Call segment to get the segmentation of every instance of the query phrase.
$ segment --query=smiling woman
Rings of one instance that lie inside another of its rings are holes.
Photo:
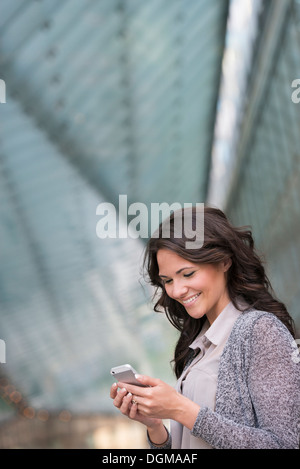
[[[169,249],[160,249],[157,253],[157,261],[160,271],[168,272],[169,275],[158,274],[163,283],[167,295],[184,306],[189,316],[198,319],[205,315],[211,325],[230,300],[227,291],[225,273],[229,268],[231,264],[230,258],[225,262],[221,262],[217,265],[209,264],[203,264],[203,265],[191,263],[187,266],[187,261]]]
[[[143,388],[121,382],[111,388],[111,398],[123,414],[146,425],[150,446],[165,448],[298,448],[299,438],[300,371],[299,364],[292,360],[294,331],[292,319],[283,304],[274,297],[270,283],[260,259],[254,248],[254,243],[250,229],[233,227],[223,212],[214,208],[204,207],[204,243],[200,249],[187,249],[185,234],[180,237],[174,227],[178,213],[172,214],[169,220],[171,230],[168,238],[161,234],[149,240],[146,250],[144,264],[151,282],[159,297],[153,309],[165,312],[169,320],[181,333],[174,353],[175,373],[178,380],[174,388],[155,378],[140,375],[137,379],[149,387]],[[192,215],[195,222],[199,208],[195,207],[190,209],[181,209],[179,216]],[[171,433],[164,426],[161,419],[171,419]]]

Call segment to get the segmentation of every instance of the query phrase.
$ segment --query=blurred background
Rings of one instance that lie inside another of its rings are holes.
[[[222,208],[235,225],[251,225],[258,249],[265,254],[268,273],[277,296],[286,304],[300,331],[300,130],[300,1],[293,0],[0,0],[0,359],[0,448],[147,448],[144,428],[122,416],[113,406],[108,394],[111,384],[110,367],[129,362],[140,372],[174,383],[171,364],[177,334],[163,315],[153,312],[152,291],[143,277],[142,263],[145,238],[100,238],[96,235],[97,205],[108,201],[118,209],[119,194],[127,195],[128,203],[141,202],[150,209],[152,203],[204,203]]]

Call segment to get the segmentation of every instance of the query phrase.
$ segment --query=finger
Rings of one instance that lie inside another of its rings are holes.
[[[160,384],[161,382],[161,380],[159,379],[144,375],[140,375],[136,374],[135,377],[141,384],[148,386],[156,386]]]
[[[138,409],[138,406],[136,402],[132,402],[132,404],[129,411],[129,417],[132,419],[136,418],[137,413]]]
[[[149,416],[149,411],[148,407],[142,404],[138,403],[134,404],[132,404],[132,407],[135,407],[137,412],[141,415],[145,416]]]
[[[121,406],[122,402],[123,399],[127,392],[127,391],[124,387],[117,392],[115,399],[114,397],[114,399],[113,403],[115,406],[119,408]]]
[[[132,395],[133,394],[129,393],[125,396],[124,395],[120,408],[120,410],[123,414],[128,415],[130,411],[131,405]]]
[[[122,388],[126,386],[126,389],[133,394],[139,396],[144,397],[148,396],[149,390],[147,387],[143,387],[130,384],[126,383],[118,382],[118,386]]]
[[[110,396],[113,400],[116,397],[117,393],[118,387],[117,383],[115,383],[111,386],[110,391]]]

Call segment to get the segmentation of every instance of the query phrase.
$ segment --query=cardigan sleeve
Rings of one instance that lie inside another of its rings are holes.
[[[166,427],[167,426],[164,426],[167,432],[167,440],[161,445],[156,445],[150,440],[148,432],[147,433],[147,438],[149,446],[152,449],[160,449],[164,450],[167,449],[171,449],[172,441],[170,433]]]
[[[256,422],[255,426],[247,426],[236,422],[220,414],[205,407],[201,408],[191,433],[195,436],[203,438],[215,448],[226,449],[232,448],[237,449],[273,449],[277,448],[288,449],[299,449],[300,409],[300,363],[294,358],[295,350],[292,345],[293,339],[283,324],[277,318],[266,315],[259,318],[254,325],[250,337],[250,357],[246,376],[247,384],[251,398]]]

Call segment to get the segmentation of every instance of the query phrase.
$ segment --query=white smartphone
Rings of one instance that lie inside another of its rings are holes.
[[[143,387],[147,387],[136,380],[135,375],[138,372],[129,364],[126,364],[115,367],[113,367],[110,371],[111,375],[115,377],[118,381]]]

